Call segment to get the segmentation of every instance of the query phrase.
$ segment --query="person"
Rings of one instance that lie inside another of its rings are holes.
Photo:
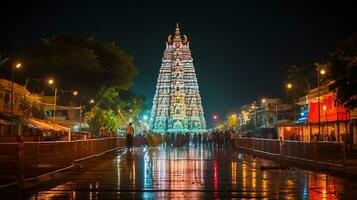
[[[128,150],[130,151],[133,145],[133,141],[134,129],[131,122],[130,122],[126,129],[126,141]]]
[[[112,128],[109,128],[108,135],[110,137],[115,137],[115,136],[114,132]]]
[[[106,135],[106,125],[103,125],[99,130],[99,137],[105,137]]]

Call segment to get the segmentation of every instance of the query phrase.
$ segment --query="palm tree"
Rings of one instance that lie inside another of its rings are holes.
[[[299,97],[307,94],[311,87],[311,83],[313,82],[314,71],[314,67],[311,65],[290,65],[287,71],[288,75],[289,82],[290,80],[294,85],[294,92],[295,96]]]
[[[4,57],[2,53],[0,53],[0,67],[4,65],[9,59],[9,57]]]

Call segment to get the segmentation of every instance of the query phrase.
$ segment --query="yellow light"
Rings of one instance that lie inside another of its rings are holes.
[[[52,85],[53,83],[54,85],[54,79],[49,79],[48,82],[48,84]]]
[[[326,111],[327,108],[325,104],[323,107],[324,112],[325,111]]]
[[[267,100],[263,98],[261,101],[263,103],[267,102],[265,101]]]
[[[290,83],[288,83],[287,86],[288,89],[290,89],[294,86]]]
[[[327,72],[323,69],[321,69],[320,72],[321,75],[325,75],[326,73]]]
[[[54,82],[54,80],[53,79],[49,79],[48,82],[48,84],[52,85]]]
[[[22,64],[21,63],[17,63],[15,66],[15,68],[18,68],[16,69],[21,68]]]
[[[94,103],[94,99],[90,99],[90,104],[93,104]]]
[[[73,91],[73,95],[76,96],[78,95],[78,91]]]

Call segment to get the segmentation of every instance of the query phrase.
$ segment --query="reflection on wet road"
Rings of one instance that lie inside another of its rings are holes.
[[[276,165],[273,162],[227,150],[223,148],[215,149],[200,146],[198,147],[166,148],[137,148],[130,152],[123,150],[105,155],[89,168],[71,171],[65,177],[60,178],[45,186],[41,186],[36,194],[29,195],[31,199],[118,199],[138,199],[142,198],[155,199],[170,199],[174,198],[191,199],[251,198],[286,199],[342,199],[354,198],[357,193],[357,183],[324,174],[293,168],[283,170],[279,169],[261,170],[260,166]]]

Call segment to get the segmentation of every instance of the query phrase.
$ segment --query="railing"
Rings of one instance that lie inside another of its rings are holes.
[[[273,155],[278,155],[287,158],[303,160],[315,162],[320,162],[328,164],[332,164],[345,166],[345,162],[346,158],[344,143],[322,141],[312,142],[296,141],[292,141],[288,140],[282,141],[274,139],[248,138],[241,137],[243,138],[238,138],[235,142],[235,147],[245,148],[251,150],[268,154]]]
[[[18,183],[20,178],[23,180],[36,178],[42,175],[65,169],[71,167],[76,162],[93,157],[124,146],[124,139],[115,137],[111,138],[106,138],[85,140],[69,141],[32,142],[16,143],[0,143],[0,186]]]

